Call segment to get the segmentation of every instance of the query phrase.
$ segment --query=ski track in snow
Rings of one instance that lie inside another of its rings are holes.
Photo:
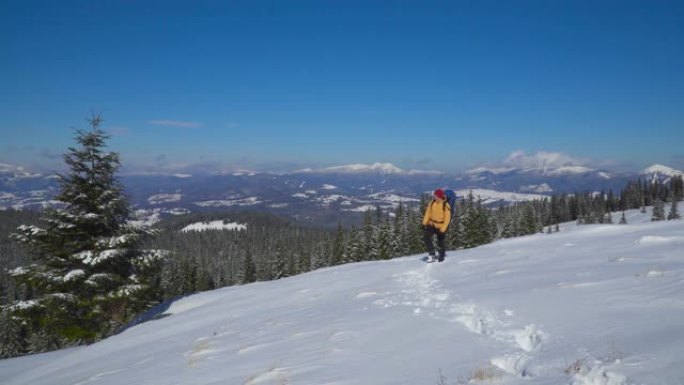
[[[550,335],[534,324],[528,324],[523,327],[514,324],[513,318],[515,311],[508,309],[501,311],[490,309],[462,299],[458,296],[440,287],[439,282],[432,274],[433,264],[428,266],[395,275],[394,279],[405,287],[400,294],[391,295],[373,302],[374,305],[386,308],[401,306],[411,308],[414,315],[424,315],[447,322],[460,324],[473,333],[503,344],[503,354],[490,358],[490,364],[502,372],[521,378],[531,378],[540,376],[557,362],[545,362],[541,353],[546,342],[550,340]],[[601,360],[592,359],[588,356],[571,374],[572,378],[569,385],[627,385],[626,377],[605,368]]]

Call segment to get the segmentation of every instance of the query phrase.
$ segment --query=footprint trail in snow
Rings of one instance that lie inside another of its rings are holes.
[[[384,307],[404,306],[412,309],[413,313],[419,315],[424,315],[447,322],[460,324],[469,331],[483,337],[502,342],[503,348],[507,353],[491,358],[490,363],[504,372],[521,377],[532,377],[537,375],[534,364],[536,358],[534,353],[542,348],[549,336],[535,325],[531,324],[517,329],[512,321],[513,312],[509,310],[499,311],[481,306],[473,302],[465,301],[452,293],[440,287],[438,280],[433,277],[432,266],[422,268],[395,275],[394,279],[402,284],[403,288],[400,293],[376,300],[374,305]]]

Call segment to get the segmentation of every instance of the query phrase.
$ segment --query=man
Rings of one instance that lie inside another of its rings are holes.
[[[451,209],[445,193],[441,188],[434,191],[432,202],[427,206],[422,223],[424,230],[424,242],[429,253],[428,262],[435,262],[435,251],[432,238],[434,234],[437,236],[437,243],[439,255],[437,261],[443,263],[445,256],[445,235],[451,220]]]

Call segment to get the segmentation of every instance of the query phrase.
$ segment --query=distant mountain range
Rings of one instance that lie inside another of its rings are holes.
[[[177,174],[127,175],[120,177],[142,221],[166,215],[217,209],[234,210],[255,209],[292,217],[306,222],[335,225],[339,221],[349,223],[358,219],[359,213],[377,207],[392,208],[401,203],[416,204],[421,195],[437,188],[453,188],[461,197],[472,191],[490,205],[495,205],[534,199],[555,193],[569,193],[579,191],[619,190],[629,181],[637,178],[667,181],[674,175],[682,175],[682,172],[662,165],[654,165],[639,172],[627,173],[616,173],[579,166],[560,166],[479,168],[455,175],[435,171],[403,170],[389,163],[377,163],[372,165],[356,164],[318,169],[308,169],[287,173],[254,172],[250,171],[202,175]],[[21,209],[38,207],[56,203],[52,200],[60,189],[57,176],[34,173],[19,166],[0,164],[0,209]]]

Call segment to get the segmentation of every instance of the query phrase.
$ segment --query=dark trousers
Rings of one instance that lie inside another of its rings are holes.
[[[433,226],[428,225],[424,227],[424,234],[423,238],[427,249],[430,255],[434,255],[435,251],[433,243],[433,235],[437,235],[437,245],[440,259],[443,259],[445,255],[445,233],[441,232]]]

